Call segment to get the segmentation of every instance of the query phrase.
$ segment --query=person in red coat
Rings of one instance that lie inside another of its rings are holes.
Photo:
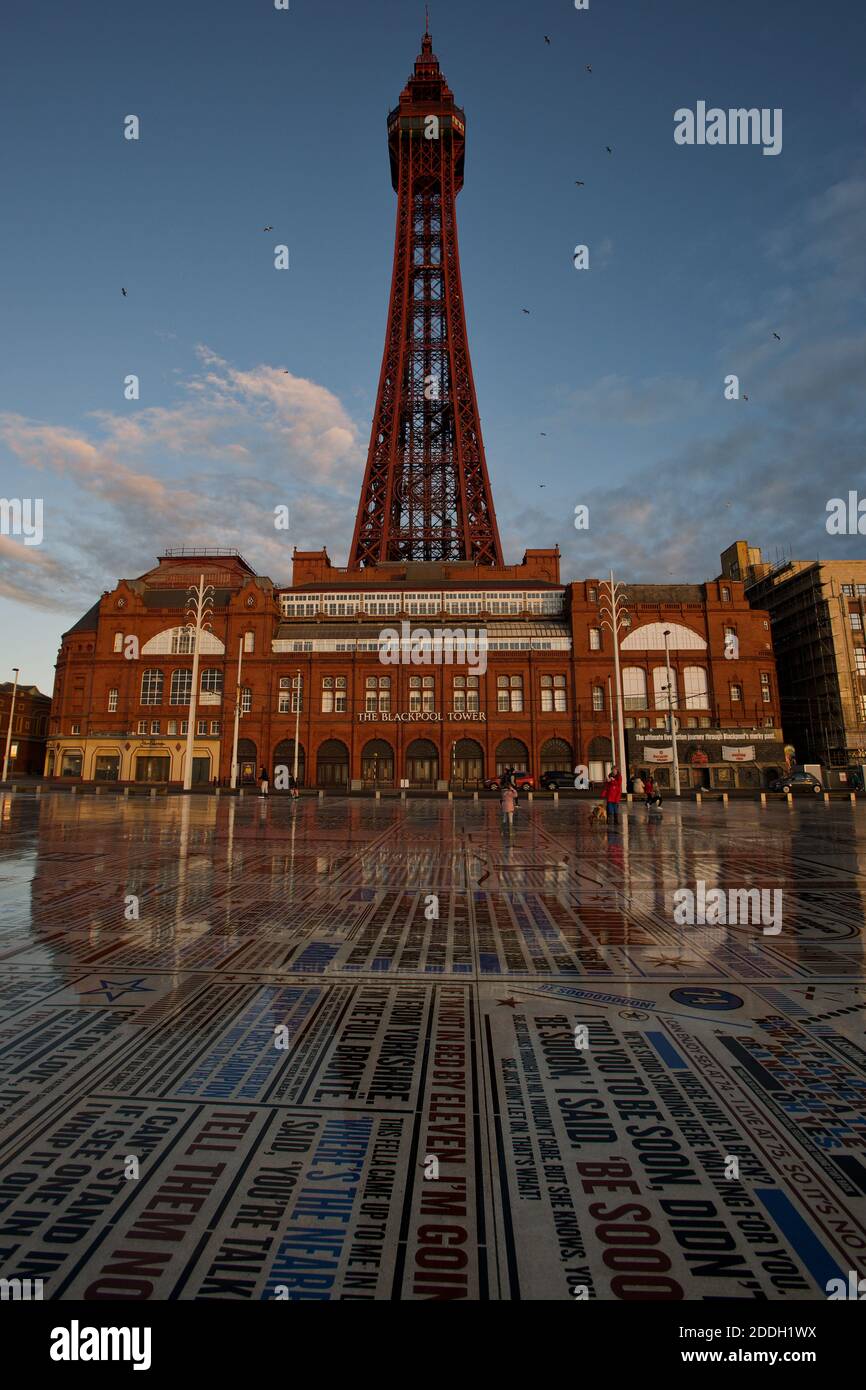
[[[606,808],[608,822],[618,823],[619,804],[622,794],[622,779],[616,768],[612,767],[604,786],[603,795],[606,802]]]

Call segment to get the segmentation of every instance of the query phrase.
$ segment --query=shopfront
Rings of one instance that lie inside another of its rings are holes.
[[[784,746],[778,730],[715,729],[679,732],[676,739],[681,790],[759,791],[776,778],[784,766]],[[673,785],[673,758],[670,736],[665,730],[642,731],[626,730],[627,756],[631,772],[649,772],[661,788],[671,789]]]

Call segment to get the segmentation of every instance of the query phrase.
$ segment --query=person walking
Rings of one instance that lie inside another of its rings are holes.
[[[298,796],[298,786],[297,779],[290,772],[288,779],[289,788],[292,799],[296,799]]]
[[[269,793],[269,783],[268,772],[265,766],[262,766],[260,773],[260,794],[265,797],[267,797]]]
[[[503,824],[511,831],[513,827],[514,812],[517,801],[517,791],[504,780],[500,793],[500,805],[502,813]]]
[[[619,805],[622,795],[622,779],[615,766],[612,766],[603,790],[603,797],[606,803],[606,809],[608,823],[618,824]]]

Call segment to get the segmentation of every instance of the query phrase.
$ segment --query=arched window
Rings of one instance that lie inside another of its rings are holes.
[[[683,675],[684,683],[685,705],[686,709],[709,709],[707,670],[703,667],[689,666],[684,669]]]
[[[192,687],[192,674],[191,669],[177,669],[172,672],[170,688],[170,705],[188,705],[190,700]]]
[[[156,669],[147,669],[142,673],[141,704],[146,705],[158,705],[163,703],[164,676],[163,671]]]
[[[653,672],[654,702],[653,707],[657,709],[678,708],[677,673],[672,668],[671,673],[671,692],[668,691],[668,679],[666,667],[654,667]]]
[[[627,710],[639,710],[648,709],[646,672],[642,668],[630,667],[625,667],[622,672],[622,676],[624,707]]]

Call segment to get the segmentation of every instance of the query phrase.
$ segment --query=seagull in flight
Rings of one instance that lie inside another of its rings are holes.
[[[589,63],[585,66],[585,70],[590,74],[592,73],[592,67]]]
[[[522,311],[524,314],[529,315],[530,313],[529,309],[523,308]]]
[[[742,399],[746,401],[750,400],[748,395],[744,393]]]
[[[773,335],[776,340],[781,341],[781,338],[779,334],[774,331],[773,330]]]
[[[263,232],[268,232],[274,229],[272,225],[268,225],[263,228]]]
[[[575,185],[580,187],[585,186],[585,181],[575,180]]]
[[[543,437],[547,437],[545,432],[540,432],[542,438]]]
[[[124,287],[122,287],[122,295],[127,298],[127,289]]]
[[[550,45],[551,41],[549,36],[545,35],[544,40],[545,44]]]
[[[606,146],[606,149],[609,154],[612,154],[612,149],[610,146]]]

